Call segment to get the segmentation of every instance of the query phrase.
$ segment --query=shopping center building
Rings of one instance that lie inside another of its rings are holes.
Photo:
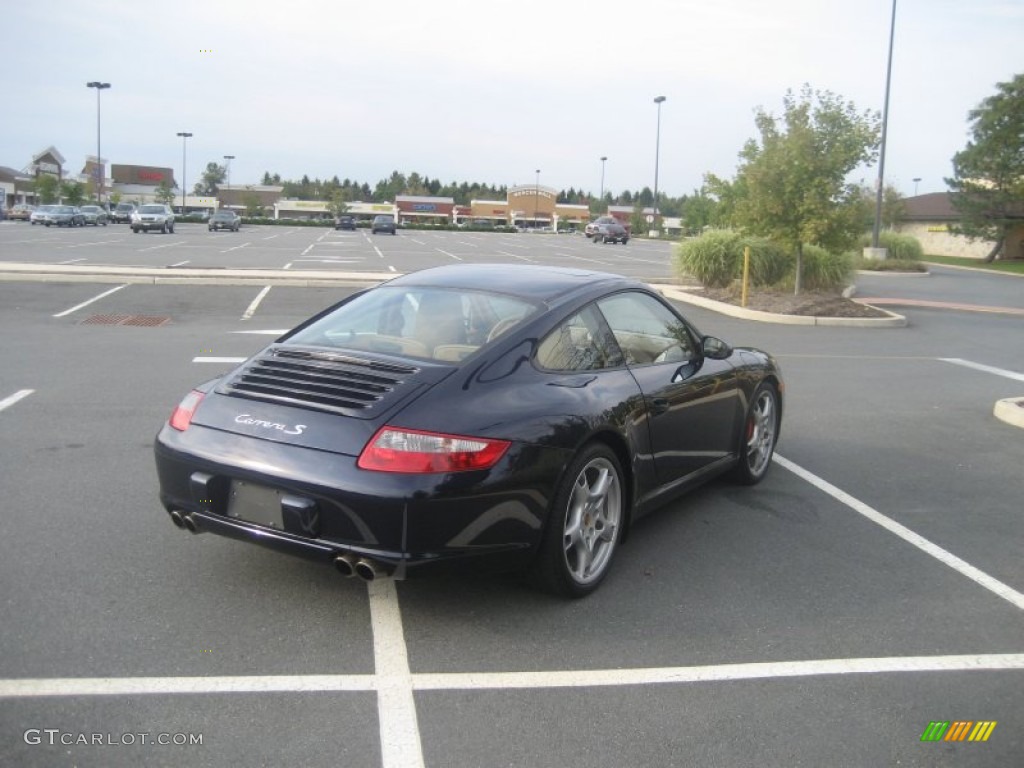
[[[87,156],[80,174],[66,173],[67,161],[53,145],[35,155],[22,172],[0,166],[0,187],[6,207],[21,203],[37,203],[34,181],[42,174],[54,175],[58,181],[73,179],[86,185],[88,197],[92,197],[96,178],[102,178],[102,198],[142,204],[156,202],[159,189],[164,183],[174,194],[173,207],[180,212],[210,211],[225,207],[244,215],[251,212],[277,219],[320,219],[332,217],[328,201],[286,199],[283,185],[220,185],[216,196],[183,195],[172,168],[130,164],[111,164],[109,179],[106,174],[106,162],[101,158]],[[588,206],[557,203],[558,191],[551,187],[536,184],[510,187],[505,200],[474,200],[468,205],[458,205],[452,197],[398,195],[393,202],[348,202],[346,211],[360,220],[381,214],[393,215],[399,223],[511,226],[528,229],[582,228],[590,219]]]

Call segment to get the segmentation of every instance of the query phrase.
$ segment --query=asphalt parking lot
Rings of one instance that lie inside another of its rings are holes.
[[[1024,431],[992,418],[993,402],[1024,390],[1019,315],[909,307],[907,328],[871,329],[764,325],[680,305],[704,332],[774,352],[787,378],[787,403],[776,465],[758,488],[712,483],[637,525],[602,588],[588,599],[567,603],[533,591],[514,577],[371,583],[340,579],[335,570],[212,536],[194,537],[175,528],[157,501],[151,439],[185,391],[354,289],[0,281],[0,478],[5,516],[0,556],[0,765],[162,765],[577,766],[809,765],[1002,766],[1024,761],[1024,516]],[[577,264],[656,280],[670,275],[668,243],[594,246],[581,237],[402,232],[396,237],[265,226],[215,234],[181,225],[173,236],[135,235],[122,228],[53,231],[9,222],[0,227],[2,261],[133,265],[401,271],[460,260]],[[932,721],[997,721],[987,742],[922,742]],[[921,297],[944,291],[949,272],[937,272],[935,282],[864,282],[869,295]],[[972,278],[970,290],[1003,306],[1020,300],[1003,278]],[[132,326],[86,322],[97,315],[168,318],[162,325]]]

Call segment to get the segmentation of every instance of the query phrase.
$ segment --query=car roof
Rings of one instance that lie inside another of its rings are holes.
[[[549,304],[578,293],[601,295],[615,288],[640,287],[640,284],[623,276],[594,270],[530,265],[464,264],[437,267],[410,273],[390,281],[387,285],[424,286],[466,290],[479,289],[518,297],[529,301]]]

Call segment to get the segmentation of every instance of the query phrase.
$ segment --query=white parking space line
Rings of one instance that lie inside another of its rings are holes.
[[[87,260],[84,256],[83,258],[71,259],[67,260],[57,263],[63,265],[75,263]]]
[[[498,254],[530,262],[536,262],[536,260],[522,255],[509,253],[505,251],[496,251]]]
[[[938,360],[949,363],[1000,376],[1014,380],[1024,382],[1024,373],[1020,373],[958,358],[937,358]]]
[[[375,244],[373,247],[378,256],[382,259],[384,258],[384,255],[380,249]]]
[[[1024,669],[1024,654],[985,654],[977,655],[832,659],[773,662],[760,662],[684,667],[495,673],[442,673],[413,675],[414,690],[450,690],[532,688],[542,689],[576,687],[640,685],[786,678],[808,676],[913,672]]]
[[[137,252],[146,252],[175,246],[180,244],[172,241],[154,246],[138,249],[137,248]]]
[[[426,243],[422,241],[415,238],[410,237],[411,242],[415,243],[422,246],[426,246]]]
[[[388,265],[388,268],[390,272],[397,272],[396,268],[394,266],[390,265]]]
[[[373,675],[320,675],[282,676],[250,676],[222,677],[213,676],[185,677],[72,678],[0,680],[0,697],[20,698],[50,696],[166,694],[290,692],[299,691],[365,691],[374,689]]]
[[[36,390],[30,389],[24,389],[16,392],[0,401],[0,411],[2,411],[13,405],[32,394]]]
[[[448,256],[456,260],[462,261],[462,258],[440,248],[434,248],[439,252]]]
[[[65,249],[85,247],[116,243],[123,242],[120,240],[108,240],[106,241],[94,241],[61,246],[61,249]]]
[[[422,673],[408,675],[410,694],[414,691],[510,689],[518,688],[543,689],[578,687],[674,684],[837,675],[1016,670],[1024,670],[1024,653],[888,657],[759,662],[681,667],[640,668],[521,672]],[[380,691],[383,687],[379,667],[376,674],[162,677],[86,678],[26,678],[0,679],[0,698],[29,698],[67,696],[251,693],[282,692]],[[381,716],[382,742],[386,745],[394,734],[384,731],[384,720]],[[401,765],[422,765],[422,754],[418,763],[383,762],[384,766]],[[411,750],[415,754],[419,747],[417,726],[417,744]],[[383,585],[390,580],[369,583]]]
[[[418,768],[424,765],[410,670],[395,582],[390,579],[377,579],[367,583],[371,618],[377,688],[378,712],[383,768]]]
[[[242,320],[248,320],[254,315],[259,305],[269,292],[272,286],[267,284],[259,293],[250,304],[241,317]]]
[[[279,237],[280,233],[277,233],[263,238],[265,240],[273,239]]]
[[[838,501],[907,542],[1024,611],[1024,595],[921,536],[903,525],[886,516],[809,471],[776,453],[774,459],[779,464]]]
[[[242,357],[226,357],[204,356],[193,357],[192,363],[204,363],[227,364],[244,362],[248,358]]]
[[[128,287],[128,284],[123,284],[121,285],[106,291],[93,298],[72,307],[62,312],[53,315],[54,318],[60,318],[71,314],[122,289]]]
[[[220,251],[221,253],[225,253],[240,249],[248,246],[252,243],[247,242],[240,245],[227,249]]]
[[[310,252],[315,246],[315,243],[312,243],[306,247],[304,251],[300,254],[300,256],[304,256]]]
[[[190,260],[185,260],[168,266],[173,267],[175,267],[182,266],[186,264],[190,263]]]
[[[287,270],[291,268],[292,264],[292,262],[288,262],[283,268],[283,269]]]

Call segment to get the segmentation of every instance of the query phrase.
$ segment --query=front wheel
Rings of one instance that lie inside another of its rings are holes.
[[[765,476],[771,463],[778,434],[779,422],[779,403],[777,391],[771,383],[762,383],[755,391],[744,422],[741,439],[739,461],[729,475],[729,479],[736,483],[744,485],[753,485],[759,483]]]
[[[597,588],[608,572],[621,535],[625,509],[625,493],[621,466],[615,453],[604,444],[595,443],[583,449],[571,462],[552,503],[551,514],[533,573],[535,578],[543,588],[561,596],[575,598],[586,596]]]

